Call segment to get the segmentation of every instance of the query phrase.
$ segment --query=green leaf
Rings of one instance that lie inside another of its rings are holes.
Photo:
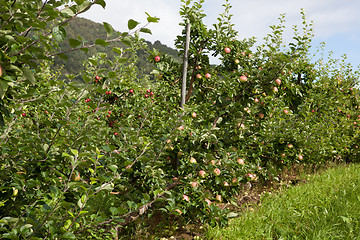
[[[74,149],[70,149],[71,152],[74,156],[78,156],[79,152],[78,154],[78,150]]]
[[[123,51],[123,49],[118,47],[115,47],[111,50],[120,55],[122,55]]]
[[[25,78],[33,85],[35,85],[35,78],[32,72],[32,71],[27,68],[23,68],[22,71]]]
[[[131,18],[128,22],[128,29],[131,30],[135,28],[136,26],[140,24],[140,23],[132,19]]]
[[[105,46],[106,46],[110,43],[107,43],[105,40],[101,39],[97,39],[95,42],[96,45]]]
[[[107,167],[111,170],[111,171],[116,172],[118,168],[119,167],[115,165],[111,165]]]
[[[140,32],[151,34],[152,34],[151,30],[147,28],[142,28],[141,27]]]
[[[101,6],[105,9],[106,5],[105,1],[103,0],[98,0],[94,3],[97,4]]]
[[[71,48],[74,48],[80,45],[81,43],[82,42],[76,39],[72,39],[72,38],[68,40]]]
[[[55,39],[59,42],[63,41],[66,37],[66,30],[61,26],[55,26],[52,31],[52,33]]]
[[[68,58],[68,56],[66,54],[62,53],[63,54],[58,54],[57,56],[62,59],[65,60],[69,59]]]
[[[145,12],[148,17],[147,20],[148,22],[152,22],[157,23],[160,19],[161,18],[152,17],[146,12]]]
[[[79,5],[80,5],[84,3],[84,0],[74,0],[78,6]]]
[[[107,36],[109,36],[113,33],[113,29],[111,25],[109,23],[105,22],[103,22],[103,25],[107,34]]]
[[[61,237],[63,239],[76,239],[76,235],[75,237],[74,233],[70,232],[68,232],[64,233]]]
[[[132,41],[130,37],[126,37],[122,38],[121,42],[122,40],[122,44],[123,43],[128,46],[132,46]]]

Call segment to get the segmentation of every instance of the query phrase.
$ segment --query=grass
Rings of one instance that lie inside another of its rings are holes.
[[[360,239],[360,165],[340,166],[330,169],[318,175],[312,176],[307,184],[292,187],[278,194],[265,197],[259,207],[253,212],[246,212],[242,217],[232,220],[227,228],[209,228],[207,233],[205,239],[214,239],[218,240],[233,239],[239,240],[244,239],[248,240],[253,239],[314,239],[319,240],[342,239]]]

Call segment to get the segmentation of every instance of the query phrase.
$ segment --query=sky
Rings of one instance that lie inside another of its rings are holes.
[[[269,26],[278,24],[280,15],[285,13],[286,27],[285,40],[291,40],[292,26],[297,24],[300,28],[302,23],[301,9],[304,9],[308,20],[314,22],[314,36],[312,45],[314,50],[319,46],[321,42],[325,42],[326,46],[325,51],[330,51],[334,52],[333,58],[339,58],[346,53],[348,62],[357,67],[360,63],[360,0],[270,0],[229,0],[232,7],[230,13],[233,14],[232,22],[239,34],[239,39],[254,37],[260,42],[271,30]],[[105,0],[106,4],[105,11],[101,6],[96,6],[80,16],[100,23],[105,22],[110,23],[116,31],[127,31],[127,20],[132,19],[138,21],[143,25],[147,24],[145,12],[160,19],[159,23],[153,23],[148,26],[152,31],[152,35],[147,34],[143,34],[142,37],[149,41],[153,42],[157,40],[170,47],[174,47],[175,37],[181,33],[182,27],[178,25],[182,21],[179,15],[181,4],[181,0]],[[204,20],[208,27],[212,29],[212,24],[216,23],[216,19],[223,10],[223,0],[205,0],[203,5],[204,12],[207,16]]]

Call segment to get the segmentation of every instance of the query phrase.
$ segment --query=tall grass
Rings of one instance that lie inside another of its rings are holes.
[[[279,194],[267,197],[263,201],[261,206],[253,212],[248,212],[241,217],[232,221],[228,227],[223,229],[215,228],[210,228],[205,239],[272,239],[314,239],[318,240],[325,239],[360,239],[360,165],[351,165],[346,167],[340,166],[329,170],[319,175],[313,176],[308,183],[299,186],[293,187]]]

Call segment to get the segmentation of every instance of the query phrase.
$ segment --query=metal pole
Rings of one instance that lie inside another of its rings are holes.
[[[183,110],[184,104],[185,106],[186,88],[187,69],[188,67],[188,53],[189,49],[190,35],[191,25],[189,21],[190,20],[187,20],[186,31],[186,36],[184,53],[183,66],[183,74],[181,92],[181,99],[180,106]]]

